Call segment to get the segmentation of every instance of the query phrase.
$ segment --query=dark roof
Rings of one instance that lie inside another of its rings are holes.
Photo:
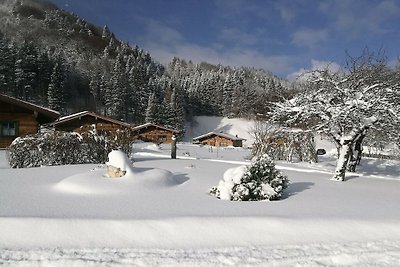
[[[60,113],[51,109],[40,106],[26,101],[9,96],[2,94],[0,94],[0,102],[4,102],[10,104],[29,110],[36,112],[37,112],[38,116],[39,119],[44,122],[50,122],[55,120],[60,117]]]
[[[161,126],[151,123],[146,123],[144,124],[133,127],[133,130],[140,130],[148,127],[153,126],[157,128],[161,129],[175,133],[177,133],[181,132],[174,129],[168,128]]]
[[[55,126],[63,123],[69,121],[82,117],[87,116],[89,116],[107,121],[112,123],[117,124],[122,126],[131,128],[132,126],[128,123],[127,123],[117,120],[107,117],[97,114],[93,112],[87,111],[83,111],[81,112],[76,113],[66,116],[62,117],[50,124],[51,126]]]
[[[242,141],[247,139],[241,138],[230,134],[224,133],[214,132],[210,132],[193,138],[193,140],[198,140],[213,136],[214,135],[226,138],[227,139],[229,139],[233,141]]]

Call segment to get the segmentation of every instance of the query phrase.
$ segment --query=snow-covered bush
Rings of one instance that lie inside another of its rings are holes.
[[[110,136],[98,135],[94,132],[87,132],[81,133],[53,131],[55,132],[40,133],[15,139],[9,148],[9,161],[11,167],[16,168],[47,166],[73,164],[96,163],[103,163],[107,161],[107,157],[109,152],[114,149],[121,149],[126,150],[127,145],[115,136]]]
[[[219,182],[219,186],[211,188],[210,194],[224,200],[241,201],[276,200],[281,198],[283,189],[287,188],[289,182],[286,176],[282,175],[280,171],[276,169],[274,164],[270,158],[266,154],[256,158],[250,166],[244,166],[228,169],[224,174],[223,180]]]

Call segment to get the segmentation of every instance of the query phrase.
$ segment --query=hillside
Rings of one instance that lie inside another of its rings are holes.
[[[64,114],[86,110],[91,110],[118,119],[134,123],[152,122],[183,130],[184,121],[191,121],[193,116],[204,115],[251,118],[269,111],[270,103],[292,96],[297,89],[286,81],[280,79],[268,71],[249,68],[233,68],[229,66],[213,65],[205,62],[195,63],[174,57],[167,66],[160,65],[146,52],[137,46],[131,45],[117,39],[107,26],[96,26],[73,14],[67,12],[44,0],[2,0],[0,4],[0,92],[30,101],[59,111]]]
[[[149,54],[138,47],[132,47],[115,38],[113,33],[106,26],[98,27],[43,0],[5,0],[0,2],[0,55],[2,59],[0,63],[0,77],[3,81],[0,86],[1,92],[34,102],[60,111],[64,114],[84,110],[92,110],[122,119],[132,119],[134,113],[143,110],[143,106],[130,106],[130,110],[124,109],[118,115],[116,105],[121,106],[121,99],[115,99],[114,95],[126,93],[117,90],[121,88],[115,88],[118,83],[123,83],[122,76],[126,72],[130,72],[132,81],[129,86],[140,89],[143,98],[148,96],[147,86],[150,79],[160,75],[163,71],[163,67],[154,61]]]

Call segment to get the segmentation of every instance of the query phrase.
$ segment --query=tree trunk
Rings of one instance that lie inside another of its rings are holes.
[[[344,181],[347,164],[348,163],[351,151],[351,144],[352,144],[351,140],[345,140],[339,149],[339,156],[334,176],[333,175],[332,180],[340,181]]]
[[[347,168],[349,172],[354,172],[356,171],[356,167],[360,164],[362,153],[362,142],[366,135],[365,134],[364,132],[356,137],[354,144],[351,148],[351,149],[348,166]]]

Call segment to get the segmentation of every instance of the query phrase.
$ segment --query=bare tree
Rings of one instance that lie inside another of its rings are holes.
[[[251,132],[255,139],[252,150],[252,157],[258,157],[267,154],[272,160],[285,160],[291,162],[295,159],[299,161],[312,162],[317,162],[317,158],[313,133],[310,131],[303,131],[299,129],[277,127],[279,126],[265,122],[257,121],[254,126]]]

